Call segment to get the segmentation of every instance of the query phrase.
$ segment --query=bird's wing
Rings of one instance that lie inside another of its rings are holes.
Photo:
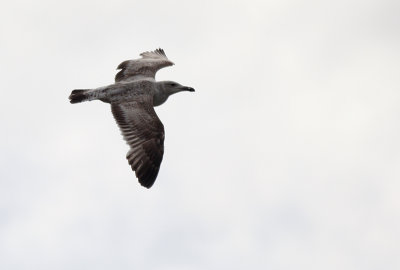
[[[154,112],[152,97],[149,95],[141,95],[137,101],[115,104],[111,104],[112,112],[125,140],[130,147],[126,157],[141,185],[147,188],[152,186],[158,174],[164,151],[164,128],[155,111]]]
[[[132,60],[128,60],[121,63],[116,69],[122,69],[115,75],[115,82],[127,82],[135,80],[140,79],[148,78],[155,79],[155,75],[158,70],[164,67],[174,65],[167,57],[163,49],[159,48],[154,51],[146,52],[140,54],[141,58]]]

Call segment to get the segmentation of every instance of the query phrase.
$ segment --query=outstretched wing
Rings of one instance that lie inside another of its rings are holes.
[[[154,51],[146,52],[140,54],[143,58],[137,59],[124,61],[116,68],[121,70],[115,75],[115,82],[127,82],[139,79],[148,78],[155,79],[155,75],[158,70],[164,67],[174,65],[167,57],[163,49],[159,48]]]
[[[137,101],[115,104],[111,104],[112,112],[125,140],[130,147],[126,157],[141,185],[147,188],[151,187],[155,181],[158,174],[164,151],[164,128],[162,123],[154,111],[152,97],[148,95],[142,95]]]

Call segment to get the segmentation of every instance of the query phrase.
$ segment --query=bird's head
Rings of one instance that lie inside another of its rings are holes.
[[[195,91],[192,87],[184,86],[176,82],[172,81],[162,81],[158,83],[160,84],[162,89],[169,95],[171,95],[178,92],[185,91],[193,92]]]

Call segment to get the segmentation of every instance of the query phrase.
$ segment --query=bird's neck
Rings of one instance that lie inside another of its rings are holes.
[[[164,103],[172,93],[165,88],[163,84],[157,83],[153,97],[153,106],[158,106]]]

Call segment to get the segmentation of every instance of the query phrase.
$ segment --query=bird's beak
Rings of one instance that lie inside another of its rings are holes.
[[[195,92],[195,89],[191,87],[184,86],[183,85],[182,90],[185,91]]]

